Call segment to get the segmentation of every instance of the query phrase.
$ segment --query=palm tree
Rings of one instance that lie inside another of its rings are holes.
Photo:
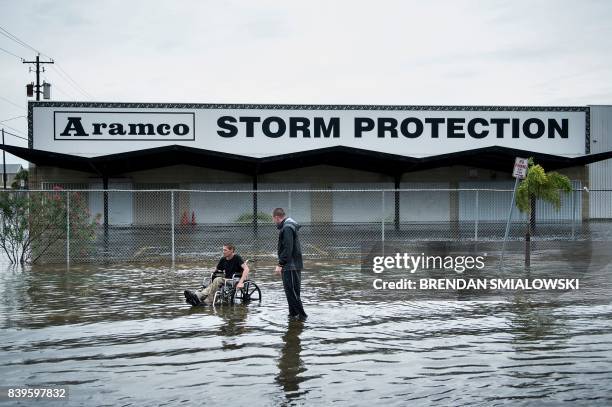
[[[21,181],[24,181],[24,187],[27,188],[28,184],[28,179],[29,173],[27,169],[22,168],[19,171],[16,175],[11,185],[11,188],[15,189],[19,189],[21,186]]]
[[[536,216],[535,209],[537,199],[541,199],[552,204],[557,211],[561,205],[561,192],[569,192],[572,190],[571,183],[568,177],[555,172],[546,173],[543,167],[534,163],[533,158],[530,158],[528,164],[528,170],[526,178],[522,180],[518,187],[516,197],[516,205],[520,211],[528,214],[528,218],[525,241],[525,266],[530,267],[530,239],[534,229]]]

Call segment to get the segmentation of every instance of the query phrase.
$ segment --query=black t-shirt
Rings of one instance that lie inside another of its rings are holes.
[[[221,270],[225,272],[225,278],[231,278],[235,274],[239,276],[242,276],[243,269],[242,268],[243,260],[240,256],[235,254],[229,261],[224,257],[222,257],[218,264],[216,268],[217,270]]]

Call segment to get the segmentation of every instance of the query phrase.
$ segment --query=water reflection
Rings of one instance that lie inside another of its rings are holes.
[[[517,295],[512,302],[510,306],[513,313],[509,320],[516,343],[532,342],[545,340],[555,336],[557,337],[561,336],[565,330],[563,324],[563,320],[555,317],[555,310],[557,306],[553,303],[548,303],[544,305],[527,296],[521,295]]]
[[[191,405],[206,399],[210,404],[261,405],[367,405],[411,403],[419,405],[489,405],[541,401],[545,404],[612,405],[612,343],[611,266],[590,264],[580,290],[548,297],[540,294],[483,298],[466,291],[448,297],[418,301],[404,292],[382,292],[371,289],[371,278],[354,265],[317,263],[304,274],[304,299],[310,314],[307,324],[286,321],[286,301],[281,282],[270,273],[261,272],[255,277],[263,292],[262,304],[193,308],[184,302],[183,289],[202,277],[202,266],[173,268],[151,265],[82,266],[69,269],[45,267],[34,270],[0,270],[0,385],[70,384],[71,402],[77,405]],[[559,274],[560,263],[550,261],[543,272]]]
[[[283,344],[278,362],[278,374],[274,380],[282,386],[287,401],[292,401],[308,391],[300,392],[300,383],[304,381],[303,374],[307,370],[301,358],[302,349],[300,336],[304,328],[304,323],[300,321],[290,321],[286,331],[282,338]]]
[[[222,321],[218,329],[218,335],[226,337],[233,337],[241,335],[246,332],[246,324],[249,308],[246,304],[237,304],[233,306],[224,306],[212,308],[214,314],[220,317]]]

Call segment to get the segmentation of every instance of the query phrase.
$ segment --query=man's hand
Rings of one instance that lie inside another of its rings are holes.
[[[236,288],[241,289],[244,287],[243,281],[241,280],[237,283]]]
[[[282,270],[282,266],[278,265],[277,265],[274,272],[276,275],[280,275]]]

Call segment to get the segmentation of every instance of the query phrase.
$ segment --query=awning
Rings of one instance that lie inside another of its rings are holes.
[[[154,148],[90,158],[6,145],[1,149],[38,166],[47,166],[87,172],[103,176],[113,177],[132,172],[177,165],[188,165],[248,174],[261,174],[320,165],[328,165],[387,174],[393,176],[400,175],[404,173],[457,165],[501,171],[511,171],[515,157],[533,157],[535,161],[547,170],[554,170],[588,164],[612,158],[612,151],[572,158],[538,153],[502,147],[488,147],[422,158],[409,157],[340,146],[261,158],[255,158],[176,145]]]

